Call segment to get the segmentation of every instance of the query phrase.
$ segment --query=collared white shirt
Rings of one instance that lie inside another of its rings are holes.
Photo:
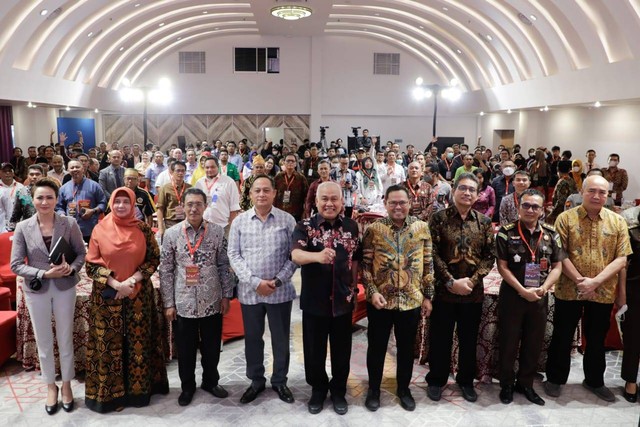
[[[393,170],[391,170],[391,166],[386,162],[384,168],[380,168],[380,176],[383,186],[383,194],[391,185],[398,185],[405,181],[406,179],[404,168],[396,163],[393,165]]]
[[[171,177],[169,173],[169,169],[167,168],[158,175],[155,182],[155,187],[159,189],[160,188],[161,188],[166,184],[170,183],[171,181]]]
[[[239,194],[235,181],[219,171],[217,177],[210,179],[205,176],[199,179],[195,186],[205,192],[208,198],[207,203],[208,206],[204,213],[204,218],[208,221],[218,225],[224,228],[228,225],[231,212],[240,210],[239,199]]]

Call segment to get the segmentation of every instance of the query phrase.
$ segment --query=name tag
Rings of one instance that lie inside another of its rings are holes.
[[[174,214],[175,212],[175,219],[179,220],[183,220],[185,217],[184,207],[180,205],[178,205],[175,209]]]
[[[187,265],[185,268],[186,281],[186,285],[189,286],[197,286],[201,284],[200,281],[200,276],[199,267],[196,265]]]
[[[308,175],[310,178],[313,174],[313,169],[309,169],[308,171]]]
[[[216,192],[215,194],[213,194],[212,198],[212,202],[215,203],[218,201],[218,196]]]
[[[452,179],[452,173],[451,171],[447,171],[446,174],[446,180],[449,181]]]
[[[291,191],[287,190],[285,190],[283,196],[283,203],[287,204],[291,202],[290,201]]]
[[[535,288],[540,287],[540,264],[534,263],[526,263],[525,268],[525,278],[524,282],[525,282],[523,286],[526,288]]]

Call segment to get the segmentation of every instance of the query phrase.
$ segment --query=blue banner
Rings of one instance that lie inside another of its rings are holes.
[[[67,137],[66,146],[73,144],[79,140],[77,133],[78,131],[82,132],[84,143],[83,149],[86,153],[88,149],[96,147],[95,126],[95,119],[91,118],[72,118],[58,117],[57,120],[58,135],[62,132],[66,133]]]

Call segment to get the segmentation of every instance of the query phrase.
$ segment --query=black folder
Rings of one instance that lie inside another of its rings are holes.
[[[73,249],[64,237],[60,236],[58,240],[55,243],[50,253],[49,258],[50,263],[57,265],[61,265],[62,261],[63,254],[67,263],[72,263],[75,259],[77,255]]]

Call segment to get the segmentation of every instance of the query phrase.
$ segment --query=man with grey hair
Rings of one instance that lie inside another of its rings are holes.
[[[329,181],[319,184],[316,196],[317,214],[298,222],[292,237],[292,261],[301,266],[302,282],[300,302],[303,313],[303,340],[305,375],[307,383],[312,387],[312,394],[308,404],[309,413],[316,414],[321,411],[328,391],[330,391],[335,412],[341,415],[347,413],[348,405],[345,398],[347,381],[350,369],[352,312],[356,298],[358,264],[360,259],[359,228],[355,221],[341,214],[344,203],[341,186],[335,182]],[[332,378],[329,382],[325,366],[328,340],[330,341]]]

